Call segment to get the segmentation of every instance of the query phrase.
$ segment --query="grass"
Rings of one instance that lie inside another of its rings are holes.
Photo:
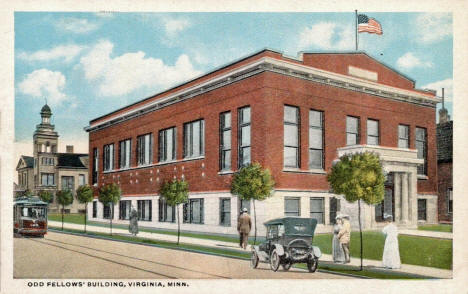
[[[418,226],[418,230],[432,231],[443,232],[453,232],[453,226],[450,224],[439,224],[437,225],[424,225]]]
[[[178,246],[176,243],[142,238],[115,234],[111,236],[109,234],[93,232],[88,232],[85,234],[80,230],[68,229],[64,229],[63,232],[74,233],[88,236],[135,243],[147,244],[159,247],[171,249],[186,250],[200,253],[217,255],[239,259],[250,260],[250,252],[240,252],[232,250],[215,248],[203,246],[180,243]],[[368,268],[364,268],[363,271],[358,271],[358,267],[331,264],[327,263],[319,263],[319,270],[326,272],[345,274],[350,274],[359,277],[383,279],[421,279],[426,277],[415,275],[398,272],[392,272]],[[295,264],[296,268],[306,269],[306,264]],[[62,232],[59,228],[52,227],[52,229],[58,232]]]
[[[401,263],[447,269],[452,269],[452,240],[441,239],[406,235],[400,235],[399,240]],[[363,233],[363,255],[365,259],[381,260],[385,240],[383,234],[379,232],[367,231]],[[238,237],[185,232],[181,232],[181,236],[235,243],[239,242]],[[324,254],[331,254],[332,248],[332,234],[315,234],[313,244],[319,247]],[[360,254],[360,247],[359,232],[353,232],[351,235],[350,249],[352,257],[359,258]],[[78,224],[84,224],[84,219],[83,214],[68,214],[64,215],[64,222]],[[157,233],[171,235],[177,235],[177,231],[166,230],[140,227],[141,232]],[[49,214],[49,220],[57,221],[61,221],[61,214]],[[107,227],[109,223],[95,222],[90,221],[88,225]],[[120,228],[127,229],[128,225],[117,224],[113,224],[113,228]],[[253,245],[253,239],[251,235],[249,243]],[[257,236],[257,244],[260,243]]]
[[[397,238],[399,239],[400,256],[402,264],[408,264],[448,269],[452,269],[452,240],[441,239],[406,235],[401,235]],[[363,255],[364,259],[382,260],[382,256],[385,239],[383,234],[379,232],[367,231],[363,233]],[[319,234],[314,236],[314,245],[318,246],[324,254],[331,254],[332,250],[332,234]],[[358,259],[360,255],[360,245],[359,232],[352,232],[351,236],[350,249],[351,256]]]

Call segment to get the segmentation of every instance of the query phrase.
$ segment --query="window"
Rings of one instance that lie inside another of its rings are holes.
[[[285,197],[285,210],[284,215],[287,216],[300,216],[300,198],[296,197]]]
[[[349,145],[354,145],[359,144],[359,118],[354,117],[350,116],[346,116],[346,144]]]
[[[55,178],[53,173],[41,173],[41,185],[44,186],[51,186],[55,185]]]
[[[367,144],[370,145],[379,145],[379,121],[375,120],[368,119],[367,122]]]
[[[318,224],[324,224],[324,198],[322,197],[314,197],[310,198],[310,217],[316,219]]]
[[[324,169],[323,151],[324,147],[323,138],[323,112],[321,111],[310,110],[309,113],[309,169]]]
[[[139,200],[137,201],[138,213],[138,220],[147,221],[151,221],[152,219],[152,201],[150,200]]]
[[[103,150],[103,160],[104,168],[103,166],[104,171],[110,171],[114,169],[114,144],[107,144],[109,145],[104,145]]]
[[[92,213],[92,217],[95,218],[97,217],[97,201],[93,201],[93,205],[92,210],[93,208]]]
[[[230,226],[231,224],[231,199],[229,198],[221,198],[220,201],[220,225],[226,226]]]
[[[231,168],[231,112],[220,113],[220,170],[230,170]]]
[[[239,213],[244,209],[242,208],[246,208],[247,209],[247,213],[250,214],[251,209],[250,209],[251,207],[250,200],[240,199],[239,203],[239,207],[240,209]]]
[[[204,155],[204,119],[184,124],[184,158],[188,158],[197,157]]]
[[[175,222],[176,218],[176,214],[175,207],[167,204],[167,202],[163,199],[165,198],[160,198],[159,201],[159,221],[162,222]]]
[[[53,166],[54,164],[54,158],[52,158],[42,157],[41,160],[41,165],[48,165]]]
[[[138,165],[147,165],[152,163],[152,151],[153,141],[152,134],[146,134],[137,137],[137,159]]]
[[[446,203],[447,207],[447,211],[449,214],[453,213],[453,195],[452,188],[449,188],[447,191],[446,197],[447,197]]]
[[[129,168],[131,163],[131,139],[127,139],[119,142],[119,168],[122,169]]]
[[[112,218],[113,220],[114,213],[113,208],[111,212],[111,208],[112,203],[108,203],[103,205],[103,218],[106,219],[111,219],[111,214],[112,212]]]
[[[159,131],[159,155],[158,161],[161,162],[169,161],[177,159],[176,158],[176,129],[177,128],[174,127]]]
[[[424,159],[424,163],[423,165],[419,165],[417,169],[418,170],[418,174],[425,175],[427,174],[427,148],[426,133],[426,129],[424,128],[418,128],[417,126],[416,131],[416,141],[417,157],[420,159]]]
[[[251,111],[249,106],[238,109],[238,140],[239,152],[238,167],[241,168],[251,163]]]
[[[82,186],[86,184],[85,175],[83,174],[79,174],[79,186]]]
[[[196,198],[198,199],[189,199],[188,202],[183,205],[183,215],[184,223],[188,223],[203,224],[204,222],[204,199],[200,198]]]
[[[399,125],[398,128],[398,148],[409,148],[409,126],[405,125]]]
[[[121,200],[119,203],[119,219],[124,220],[128,220],[130,216],[131,206],[131,200]]]
[[[299,108],[291,106],[284,106],[284,167],[298,168],[300,164],[299,159],[299,146],[300,142],[299,135],[300,124],[299,113]]]
[[[329,197],[330,205],[330,221],[329,219],[330,224],[334,224],[338,211],[340,211],[340,199],[339,199],[335,197],[331,197],[330,199]]]
[[[426,215],[426,199],[418,199],[418,220],[427,220]]]
[[[61,179],[61,184],[62,190],[68,190],[72,192],[73,194],[74,190],[74,177],[72,176],[62,176]]]
[[[93,162],[92,179],[92,184],[97,184],[98,174],[98,150],[99,149],[95,148],[93,150]]]

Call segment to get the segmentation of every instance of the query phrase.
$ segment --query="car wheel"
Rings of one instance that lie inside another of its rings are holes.
[[[251,267],[255,269],[256,268],[257,268],[259,261],[258,255],[257,255],[256,251],[252,251],[251,260]]]
[[[273,250],[270,257],[270,266],[272,270],[276,272],[278,270],[280,263],[280,258],[276,250]]]
[[[318,259],[316,258],[312,258],[308,260],[307,265],[309,272],[313,273],[314,272],[317,270],[318,266]]]
[[[283,269],[286,271],[287,271],[291,268],[292,264],[291,262],[286,262],[288,263],[282,264]]]

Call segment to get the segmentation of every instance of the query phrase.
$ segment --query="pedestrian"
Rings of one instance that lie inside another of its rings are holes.
[[[250,215],[247,212],[247,208],[243,208],[242,213],[239,217],[238,220],[237,229],[240,235],[240,246],[245,250],[247,246],[248,240],[248,236],[250,232],[252,226],[251,219]]]
[[[384,214],[384,219],[387,225],[381,230],[385,236],[385,241],[383,255],[382,259],[383,267],[390,269],[396,269],[400,268],[401,264],[398,241],[398,230],[396,226],[392,221],[393,219],[392,215]]]
[[[343,250],[345,261],[345,263],[350,263],[350,252],[349,250],[350,242],[351,226],[349,220],[349,216],[343,214],[342,219],[342,223],[341,228],[338,234],[338,238],[341,246]]]
[[[344,252],[339,240],[338,235],[341,229],[342,225],[342,220],[341,215],[338,215],[335,220],[335,224],[333,228],[333,237],[332,246],[333,262],[336,263],[344,263],[345,259]]]
[[[138,233],[139,232],[138,227],[138,214],[136,210],[132,206],[130,214],[129,231],[133,236],[136,236]]]

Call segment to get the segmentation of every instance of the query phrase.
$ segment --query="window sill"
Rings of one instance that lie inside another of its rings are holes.
[[[193,157],[184,158],[180,161],[183,162],[196,160],[205,159],[205,158],[204,154],[203,156]]]
[[[155,166],[161,166],[169,164],[177,163],[179,161],[175,160],[171,160],[169,161],[162,161],[155,164]]]
[[[325,170],[321,169],[314,169],[304,170],[289,168],[285,168],[281,171],[286,172],[296,173],[313,174],[326,174]]]
[[[419,175],[418,173],[417,178],[419,180],[428,180],[429,179],[427,175]]]
[[[219,170],[218,175],[223,175],[234,174],[235,172],[231,170],[226,170],[222,171],[220,171]]]

